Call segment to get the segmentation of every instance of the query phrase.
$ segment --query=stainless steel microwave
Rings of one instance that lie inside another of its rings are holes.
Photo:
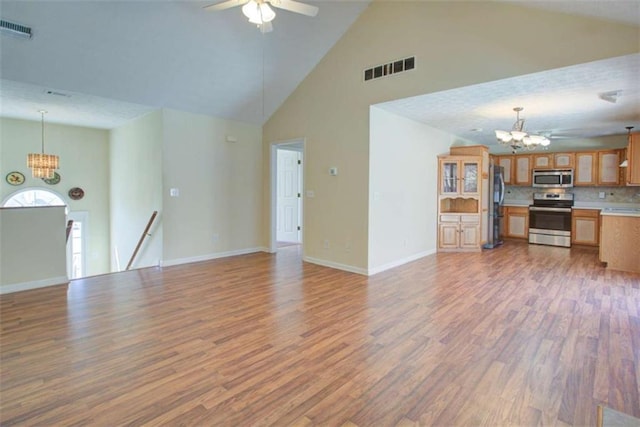
[[[562,188],[573,187],[573,169],[534,169],[532,173],[532,187],[551,188]]]

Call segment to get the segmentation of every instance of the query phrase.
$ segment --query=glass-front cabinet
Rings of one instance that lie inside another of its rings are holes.
[[[478,179],[479,169],[480,166],[478,161],[461,161],[463,175],[462,176],[462,182],[463,186],[462,191],[463,194],[477,194],[479,191]]]
[[[458,194],[458,171],[459,161],[447,161],[443,160],[441,163],[442,183],[441,194]]]
[[[440,195],[475,195],[479,193],[479,181],[480,161],[473,159],[440,159],[440,166],[441,175],[440,184]]]

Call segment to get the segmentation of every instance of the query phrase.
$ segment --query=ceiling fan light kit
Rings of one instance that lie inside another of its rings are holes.
[[[539,146],[546,147],[550,145],[550,140],[546,137],[542,135],[530,135],[524,131],[524,124],[525,120],[519,117],[520,112],[525,108],[522,107],[516,107],[512,109],[516,112],[516,121],[513,126],[511,131],[495,130],[495,134],[498,141],[501,145],[510,145],[514,152],[518,149],[534,150]]]
[[[251,0],[243,6],[242,9],[243,14],[248,18],[250,23],[253,23],[258,25],[262,25],[263,23],[270,22],[275,18],[276,14],[271,8],[268,3],[262,1],[256,2],[255,0]]]
[[[238,6],[242,6],[242,12],[248,19],[250,23],[256,24],[262,33],[270,32],[273,28],[271,23],[276,15],[271,6],[284,10],[312,17],[316,16],[318,12],[318,7],[291,0],[227,0],[204,7],[204,9],[214,11],[219,11]]]

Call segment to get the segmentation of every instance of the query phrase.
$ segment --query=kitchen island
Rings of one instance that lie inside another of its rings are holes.
[[[636,208],[606,208],[601,211],[600,240],[600,246],[599,257],[601,262],[606,262],[609,269],[640,273],[640,223],[640,209]]]

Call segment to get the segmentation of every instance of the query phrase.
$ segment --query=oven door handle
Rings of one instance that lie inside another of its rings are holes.
[[[529,209],[531,211],[540,211],[545,212],[543,211],[552,212],[571,212],[571,208],[558,208],[540,207],[530,206]]]

